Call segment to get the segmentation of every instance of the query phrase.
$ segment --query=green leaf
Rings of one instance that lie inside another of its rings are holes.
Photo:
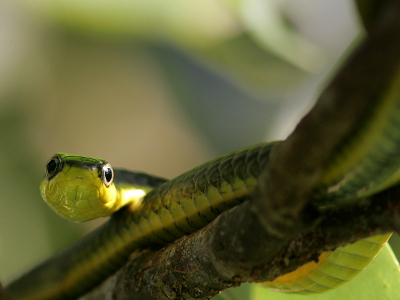
[[[295,26],[290,25],[290,21],[287,20],[278,2],[274,1],[258,0],[241,0],[240,13],[244,26],[258,44],[274,54],[304,70],[312,72],[319,71],[325,62],[324,51],[316,45],[310,42],[295,30]]]
[[[214,300],[252,300],[251,296],[252,284],[247,283],[243,283],[241,286],[224,290],[222,293],[217,296],[212,299]]]
[[[320,294],[305,296],[272,291],[257,285],[253,285],[252,290],[253,300],[262,300],[266,299],[277,300],[304,300],[310,298],[313,300],[363,300],[376,299],[395,300],[400,299],[400,275],[399,264],[389,245],[387,243],[367,268],[356,277],[349,282],[338,288],[328,292]]]

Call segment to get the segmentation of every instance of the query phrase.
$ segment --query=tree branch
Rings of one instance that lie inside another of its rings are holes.
[[[208,226],[187,237],[182,238],[167,247],[157,250],[144,250],[133,253],[128,263],[98,289],[80,299],[87,299],[210,299],[221,290],[245,282],[259,282],[273,279],[317,257],[322,252],[370,235],[398,230],[400,222],[399,215],[400,187],[396,187],[364,200],[321,211],[310,205],[310,195],[337,146],[356,129],[360,121],[365,119],[374,107],[400,64],[400,1],[388,2],[376,24],[369,31],[370,35],[341,69],[319,98],[317,104],[301,122],[291,136],[272,150],[269,162],[261,178],[255,194],[241,205],[223,213]]]
[[[389,3],[393,0],[356,0],[354,1],[355,3],[361,20],[367,32],[368,32],[372,29],[375,24],[377,18],[382,14],[382,10],[387,8],[388,7],[388,3]]]
[[[311,260],[317,260],[320,253],[368,236],[398,230],[399,218],[400,187],[395,187],[372,197],[322,212],[319,225],[297,235],[289,241],[278,245],[269,241],[267,232],[258,225],[253,232],[240,232],[233,237],[228,233],[233,220],[238,221],[237,217],[246,218],[253,223],[256,219],[251,213],[246,215],[243,211],[248,213],[249,201],[231,210],[225,212],[211,224],[191,235],[180,239],[173,244],[160,250],[146,250],[135,252],[125,266],[95,291],[85,296],[80,300],[109,299],[173,299],[209,299],[223,289],[238,285],[242,282],[260,282],[273,279],[280,275],[291,271]],[[266,251],[262,257],[254,254],[255,249],[269,250],[273,246],[276,251]]]
[[[300,122],[293,133],[278,147],[272,150],[271,161],[261,179],[260,194],[266,197],[257,197],[255,203],[255,210],[262,210],[261,216],[265,226],[278,233],[286,234],[281,230],[291,231],[299,226],[299,213],[308,202],[310,193],[314,189],[328,162],[333,156],[338,146],[347,136],[351,135],[368,116],[382,97],[382,93],[391,82],[394,73],[400,65],[400,5],[398,1],[392,1],[380,17],[369,37],[353,54],[351,58],[346,62],[320,96],[315,106]]]
[[[4,289],[1,283],[0,284],[0,300],[10,300],[10,297],[9,296]]]

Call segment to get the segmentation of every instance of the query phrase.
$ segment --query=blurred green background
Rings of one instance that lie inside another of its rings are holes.
[[[0,0],[0,180],[2,187],[0,198],[0,279],[4,284],[34,264],[70,243],[98,224],[102,220],[81,224],[70,223],[55,215],[41,199],[38,187],[43,175],[46,161],[57,151],[109,159],[113,166],[145,171],[170,178],[222,153],[265,140],[285,138],[308,109],[330,72],[345,54],[346,49],[361,35],[357,15],[352,2],[344,0],[213,0],[191,1],[140,0],[94,1]],[[244,299],[232,294],[229,299]]]

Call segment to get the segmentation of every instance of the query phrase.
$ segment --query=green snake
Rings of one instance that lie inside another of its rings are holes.
[[[47,260],[9,285],[6,290],[16,299],[73,299],[94,287],[123,265],[134,250],[151,246],[168,244],[203,227],[215,219],[221,213],[247,200],[256,188],[259,175],[268,163],[270,151],[281,142],[271,142],[258,144],[234,151],[207,162],[169,181],[150,175],[112,168],[106,160],[59,153],[53,156],[46,165],[46,174],[41,184],[41,192],[44,199],[58,214],[73,221],[84,221],[100,216],[112,215],[109,221],[76,243],[57,255]],[[313,194],[314,203],[318,206],[337,205],[338,201],[349,201],[375,193],[397,183],[400,179],[400,77],[399,71],[383,93],[382,99],[338,148]],[[364,239],[329,252],[322,253],[318,263],[311,262],[290,273],[264,284],[269,287],[281,291],[301,293],[318,293],[334,288],[348,281],[363,269],[373,259],[391,234],[385,234]]]

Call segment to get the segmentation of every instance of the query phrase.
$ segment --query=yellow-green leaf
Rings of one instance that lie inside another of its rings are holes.
[[[389,245],[387,243],[377,256],[365,270],[349,282],[338,288],[328,292],[320,294],[304,296],[305,295],[297,295],[280,292],[272,291],[260,286],[254,285],[252,288],[253,300],[262,300],[266,299],[273,300],[305,300],[305,298],[315,300],[340,300],[344,299],[349,300],[373,300],[377,299],[394,300],[400,299],[400,275],[399,264]]]

